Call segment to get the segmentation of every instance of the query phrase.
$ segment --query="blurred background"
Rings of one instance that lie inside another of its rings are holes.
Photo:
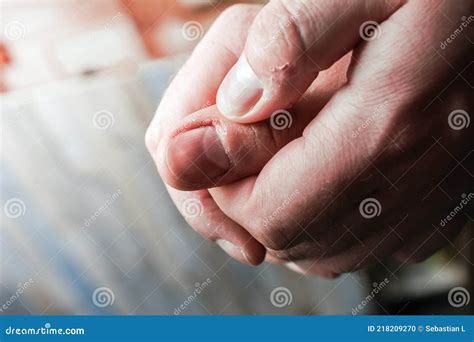
[[[471,226],[453,243],[423,263],[408,266],[387,260],[369,269],[330,280],[304,276],[268,264],[252,267],[236,263],[211,242],[203,240],[185,222],[174,207],[144,146],[144,132],[164,91],[181,64],[220,12],[234,1],[162,0],[23,1],[1,1],[0,78],[1,107],[0,204],[0,314],[202,314],[206,315],[245,314],[464,314],[472,312],[474,246],[472,230],[473,218],[468,217]]]

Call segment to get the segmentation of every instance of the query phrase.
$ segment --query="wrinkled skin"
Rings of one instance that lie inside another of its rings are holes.
[[[308,61],[279,69],[265,70],[265,66],[279,65],[286,60],[294,60],[295,45],[290,42],[304,40],[299,52],[310,44],[299,36],[308,31],[298,27],[283,34],[268,51],[258,54],[255,45],[264,40],[265,30],[273,30],[268,18],[276,17],[280,2],[276,1],[268,8],[252,5],[233,6],[221,15],[177,75],[167,91],[147,132],[146,143],[175,203],[193,228],[207,239],[228,241],[219,243],[229,255],[243,262],[257,264],[264,260],[288,266],[295,271],[332,277],[393,256],[404,262],[423,260],[454,239],[468,219],[461,213],[443,224],[439,224],[464,197],[474,192],[474,124],[466,125],[474,113],[474,64],[472,60],[474,48],[474,22],[443,50],[440,46],[461,23],[461,17],[473,14],[474,4],[470,1],[413,1],[392,3],[385,9],[379,4],[372,14],[380,24],[382,35],[371,41],[346,42],[350,48],[332,53],[330,45],[346,44],[335,29],[324,34],[337,35],[331,39],[319,39],[315,51],[307,51],[311,61],[328,51],[306,76],[301,70],[310,69]],[[271,77],[276,91],[261,108],[243,119],[227,118],[214,106],[219,87],[243,50],[259,78]],[[200,157],[217,153],[213,144],[223,144],[229,162],[224,173],[201,167]],[[292,120],[291,127],[275,129],[268,118],[273,111],[287,108]],[[218,140],[185,137],[186,133],[203,128],[217,132]],[[187,215],[185,203],[193,197],[202,209],[202,215]],[[332,18],[324,12],[330,2],[317,2],[316,18]],[[357,31],[361,22],[372,17],[348,18]],[[379,206],[373,215],[374,206],[360,207],[365,199]],[[294,25],[308,25],[309,20],[305,20]],[[465,210],[472,210],[472,201]],[[347,25],[340,30],[352,30]]]

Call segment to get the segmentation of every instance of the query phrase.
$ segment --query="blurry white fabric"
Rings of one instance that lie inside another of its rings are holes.
[[[9,90],[31,86],[120,65],[136,63],[148,59],[147,54],[139,33],[126,8],[118,0],[92,1],[72,0],[68,1],[8,1],[0,2],[1,16],[0,27],[2,34],[2,41],[12,61],[2,71],[5,84]]]

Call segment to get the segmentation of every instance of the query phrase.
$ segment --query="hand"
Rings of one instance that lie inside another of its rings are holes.
[[[208,239],[225,239],[224,249],[239,260],[257,264],[267,252],[267,260],[286,264],[294,270],[329,276],[353,270],[392,255],[404,261],[423,259],[453,239],[467,219],[461,212],[442,226],[441,222],[464,199],[471,206],[474,166],[473,126],[468,124],[473,107],[472,87],[474,76],[471,65],[473,28],[469,27],[444,49],[439,47],[462,22],[461,17],[469,18],[474,6],[468,0],[451,3],[436,1],[381,2],[377,1],[284,2],[274,1],[261,9],[255,6],[240,6],[227,11],[214,25],[170,86],[147,133],[147,143],[163,179],[172,186],[186,191],[170,190],[171,195],[192,226]],[[199,201],[204,215],[191,217],[181,205],[191,196]],[[277,125],[283,113],[293,124],[283,131]],[[365,36],[367,21],[375,21],[373,35]],[[350,51],[352,55],[349,67],[343,55]]]

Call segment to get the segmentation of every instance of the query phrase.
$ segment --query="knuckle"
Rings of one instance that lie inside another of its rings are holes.
[[[272,225],[263,225],[258,228],[254,226],[252,231],[258,233],[255,233],[256,239],[260,241],[263,245],[275,251],[284,251],[288,249],[291,245],[292,239],[290,235],[285,232],[288,230]]]
[[[262,50],[270,48],[272,53],[277,54],[274,58],[284,60],[284,54],[301,52],[301,50],[305,50],[305,39],[302,34],[300,19],[301,16],[299,11],[292,7],[299,8],[301,5],[289,5],[282,1],[274,1],[266,5],[256,18],[252,26],[249,39],[255,43],[250,46],[252,50],[250,54],[257,56],[261,55]],[[280,74],[288,74],[293,64],[284,64],[285,68],[278,70]]]
[[[323,261],[329,257],[326,246],[323,246],[316,242],[310,241],[299,242],[293,239],[289,247],[287,244],[286,249],[279,250],[275,250],[269,249],[268,252],[272,255],[279,259],[287,261],[301,261],[309,259],[316,259],[319,261]]]
[[[306,2],[300,1],[275,0],[271,2],[273,15],[279,17],[279,28],[285,35],[285,39],[293,44],[297,44],[301,48],[306,50],[311,44],[308,33],[317,28],[311,27],[322,21],[318,18],[320,11],[318,5],[312,2],[309,4]]]
[[[243,224],[253,236],[266,247],[275,250],[286,250],[296,245],[301,237],[301,229],[292,218],[291,211],[290,200],[281,204],[276,198],[269,202],[267,194],[274,193],[273,187],[274,183],[264,180],[259,185],[259,191],[252,194],[242,209],[243,217],[247,217]]]
[[[295,45],[304,49],[306,46],[305,39],[302,34],[300,27],[299,19],[300,15],[297,10],[294,9],[295,5],[291,5],[284,1],[277,0],[271,3],[268,12],[269,17],[273,17],[273,20],[262,22],[261,25],[267,25],[266,29],[270,32],[273,32],[273,36],[274,40],[283,41],[287,46]]]

